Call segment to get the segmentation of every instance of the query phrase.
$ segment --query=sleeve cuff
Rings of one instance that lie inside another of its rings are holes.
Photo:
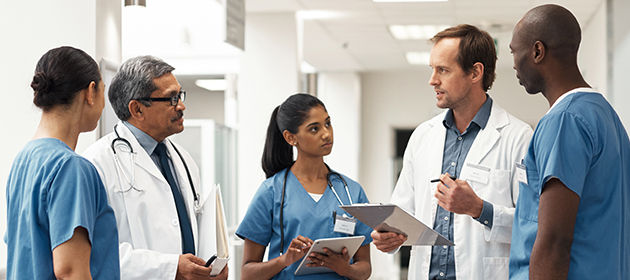
[[[493,220],[493,205],[487,201],[483,200],[483,204],[482,211],[479,217],[475,219],[475,220],[479,222],[485,226],[490,229],[492,228]]]

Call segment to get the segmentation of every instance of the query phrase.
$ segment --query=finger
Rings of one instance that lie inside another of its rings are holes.
[[[440,177],[440,181],[448,186],[448,187],[455,186],[456,183],[450,178],[450,174],[448,172],[446,173],[441,175]]]
[[[310,246],[313,242],[312,240],[306,237],[300,235],[296,238],[302,245],[302,247],[306,247]]]

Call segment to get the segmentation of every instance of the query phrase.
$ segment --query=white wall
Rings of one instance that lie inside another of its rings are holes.
[[[290,95],[296,93],[298,86],[298,68],[297,25],[294,13],[247,13],[246,18],[246,27],[245,50],[241,58],[240,74],[238,80],[237,104],[238,108],[238,141],[237,146],[238,154],[239,218],[244,216],[251,199],[265,177],[261,167],[261,160],[267,127],[273,109],[280,104]]]
[[[602,1],[598,8],[582,27],[582,40],[578,56],[578,64],[585,79],[593,88],[598,90],[605,94],[608,94],[607,88],[608,82],[607,40],[606,23],[607,19],[606,14],[606,1]]]
[[[30,84],[37,60],[49,49],[65,45],[70,45],[84,50],[98,61],[101,55],[109,54],[120,42],[117,30],[116,17],[120,15],[120,3],[114,1],[78,0],[62,0],[54,1],[38,0],[36,1],[3,1],[0,5],[0,33],[6,41],[0,45],[0,59],[3,67],[0,67],[0,82],[3,86],[10,103],[0,111],[0,118],[6,120],[3,125],[5,131],[10,132],[10,136],[4,137],[0,146],[0,204],[0,235],[3,236],[6,229],[6,210],[5,189],[8,175],[13,159],[26,142],[30,140],[34,133],[41,113],[32,103],[33,94]],[[95,133],[82,135],[77,146],[77,150],[94,141]],[[6,266],[6,245],[0,241],[0,271]],[[98,19],[96,15],[97,6],[99,13]]]
[[[331,168],[355,180],[358,180],[359,170],[360,135],[361,99],[361,92],[360,77],[357,73],[349,72],[330,72],[318,74],[318,97],[326,106],[332,121],[334,136],[334,143],[332,152],[325,160]]]
[[[609,49],[612,53],[612,91],[611,89],[613,104],[625,125],[626,129],[630,134],[630,83],[627,82],[630,75],[630,19],[627,17],[630,12],[630,1],[624,0],[609,0],[608,3],[610,6],[611,26],[612,39],[608,42],[612,44]]]

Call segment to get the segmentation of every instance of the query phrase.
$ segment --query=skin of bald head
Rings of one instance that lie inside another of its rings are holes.
[[[581,39],[581,30],[578,22],[571,12],[560,6],[551,4],[536,7],[527,12],[515,27],[510,47],[514,61],[514,67],[520,84],[524,86],[527,92],[531,94],[542,92],[552,105],[558,96],[567,91],[576,87],[586,85],[577,66],[577,53]]]

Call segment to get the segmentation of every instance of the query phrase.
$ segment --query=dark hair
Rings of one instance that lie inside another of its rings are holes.
[[[86,53],[79,49],[67,46],[63,46],[48,51],[41,57],[37,64],[31,86],[34,91],[34,96],[33,103],[38,107],[46,111],[58,105],[69,105],[79,91],[88,87],[91,82],[100,83],[101,77],[97,63]]]
[[[130,101],[136,99],[150,97],[151,93],[158,89],[153,80],[167,74],[172,72],[175,68],[158,58],[151,56],[138,56],[127,60],[121,65],[119,70],[115,75],[112,80],[108,93],[109,100],[117,116],[121,120],[128,120],[131,116],[128,106]],[[147,107],[151,104],[147,102],[143,102]]]
[[[280,105],[275,108],[273,112],[268,126],[267,133],[262,159],[262,167],[267,179],[276,173],[292,165],[293,161],[293,148],[285,140],[283,136],[283,131],[286,130],[294,134],[298,132],[298,127],[304,123],[310,111],[313,107],[320,106],[325,109],[325,105],[317,98],[311,95],[302,93],[292,95],[288,98]]]
[[[457,61],[460,66],[466,73],[470,73],[475,63],[479,62],[484,65],[483,82],[483,90],[488,91],[491,87],[495,79],[495,72],[497,56],[494,41],[490,35],[486,32],[481,30],[474,26],[466,24],[463,24],[448,28],[436,34],[431,40],[434,44],[442,39],[447,38],[460,38],[459,48],[458,52]]]

